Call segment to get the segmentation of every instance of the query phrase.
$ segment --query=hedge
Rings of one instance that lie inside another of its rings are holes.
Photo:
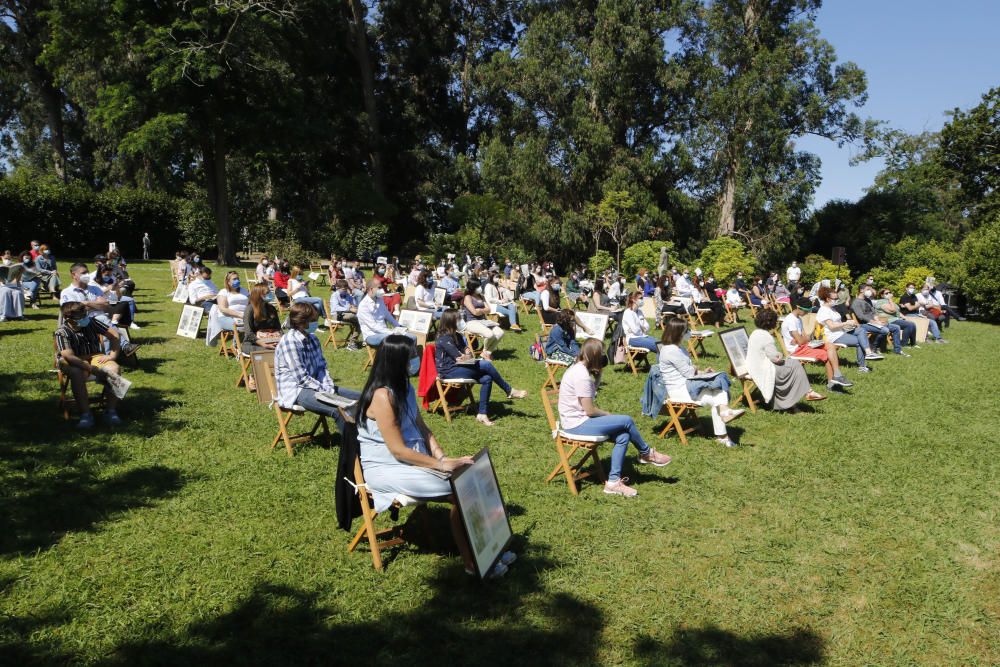
[[[89,257],[106,251],[110,241],[114,241],[127,259],[142,258],[142,235],[148,231],[152,242],[151,257],[171,257],[180,244],[178,223],[180,212],[178,199],[163,194],[132,188],[115,188],[95,192],[82,183],[65,184],[48,178],[19,176],[0,179],[0,246],[15,253],[28,248],[31,240],[36,239],[51,246],[56,258]]]

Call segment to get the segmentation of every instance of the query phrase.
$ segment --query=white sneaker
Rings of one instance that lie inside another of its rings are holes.
[[[881,360],[885,357],[881,355],[874,352],[868,352],[865,356],[866,360]]]
[[[134,322],[132,322],[129,326],[130,329],[135,330],[139,330],[142,328]]]

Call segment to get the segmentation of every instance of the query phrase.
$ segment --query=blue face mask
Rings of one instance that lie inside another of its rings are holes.
[[[84,328],[88,326],[91,322],[92,318],[89,316],[85,316],[77,321],[78,328]]]
[[[313,334],[317,331],[318,327],[318,321],[314,321],[309,324],[307,330],[308,334]]]
[[[231,283],[232,288],[237,290],[241,287],[241,283],[239,279],[234,279]]]

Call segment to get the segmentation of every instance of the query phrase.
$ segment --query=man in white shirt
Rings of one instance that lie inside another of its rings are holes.
[[[71,284],[60,292],[60,305],[71,302],[83,302],[88,312],[107,326],[114,326],[122,341],[122,351],[125,356],[131,356],[138,350],[139,346],[128,341],[128,337],[124,329],[131,324],[131,312],[127,303],[119,301],[116,305],[110,303],[102,290],[90,282],[90,275],[85,264],[77,263],[70,267]]]
[[[389,335],[397,332],[416,341],[416,337],[403,329],[387,308],[383,299],[384,291],[380,286],[379,282],[373,279],[368,282],[365,295],[357,306],[357,316],[363,340],[369,346],[376,347]],[[415,375],[419,372],[420,364],[419,355],[410,359],[409,372],[411,376]]]
[[[686,268],[681,275],[676,278],[674,291],[677,296],[683,298],[694,298],[696,291],[690,280],[690,273]]]
[[[797,266],[797,261],[793,261],[786,271],[786,277],[789,291],[794,291],[795,287],[798,283],[801,277],[801,268]]]
[[[215,303],[218,292],[218,288],[211,279],[212,272],[210,268],[203,266],[200,270],[200,277],[192,282],[189,286],[189,302],[193,305],[201,305],[207,314]]]

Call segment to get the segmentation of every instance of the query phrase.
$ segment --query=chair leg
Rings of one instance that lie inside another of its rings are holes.
[[[271,447],[272,451],[280,440],[284,442],[288,456],[294,456],[294,451],[292,446],[290,437],[287,430],[288,425],[293,415],[293,412],[282,412],[276,403],[274,408],[278,421],[278,432],[272,442]]]
[[[576,483],[574,471],[570,463],[570,456],[579,448],[575,445],[568,455],[562,442],[561,438],[557,438],[557,447],[561,461],[561,466],[566,477],[567,483],[571,493],[575,496],[579,494],[578,488]]]

